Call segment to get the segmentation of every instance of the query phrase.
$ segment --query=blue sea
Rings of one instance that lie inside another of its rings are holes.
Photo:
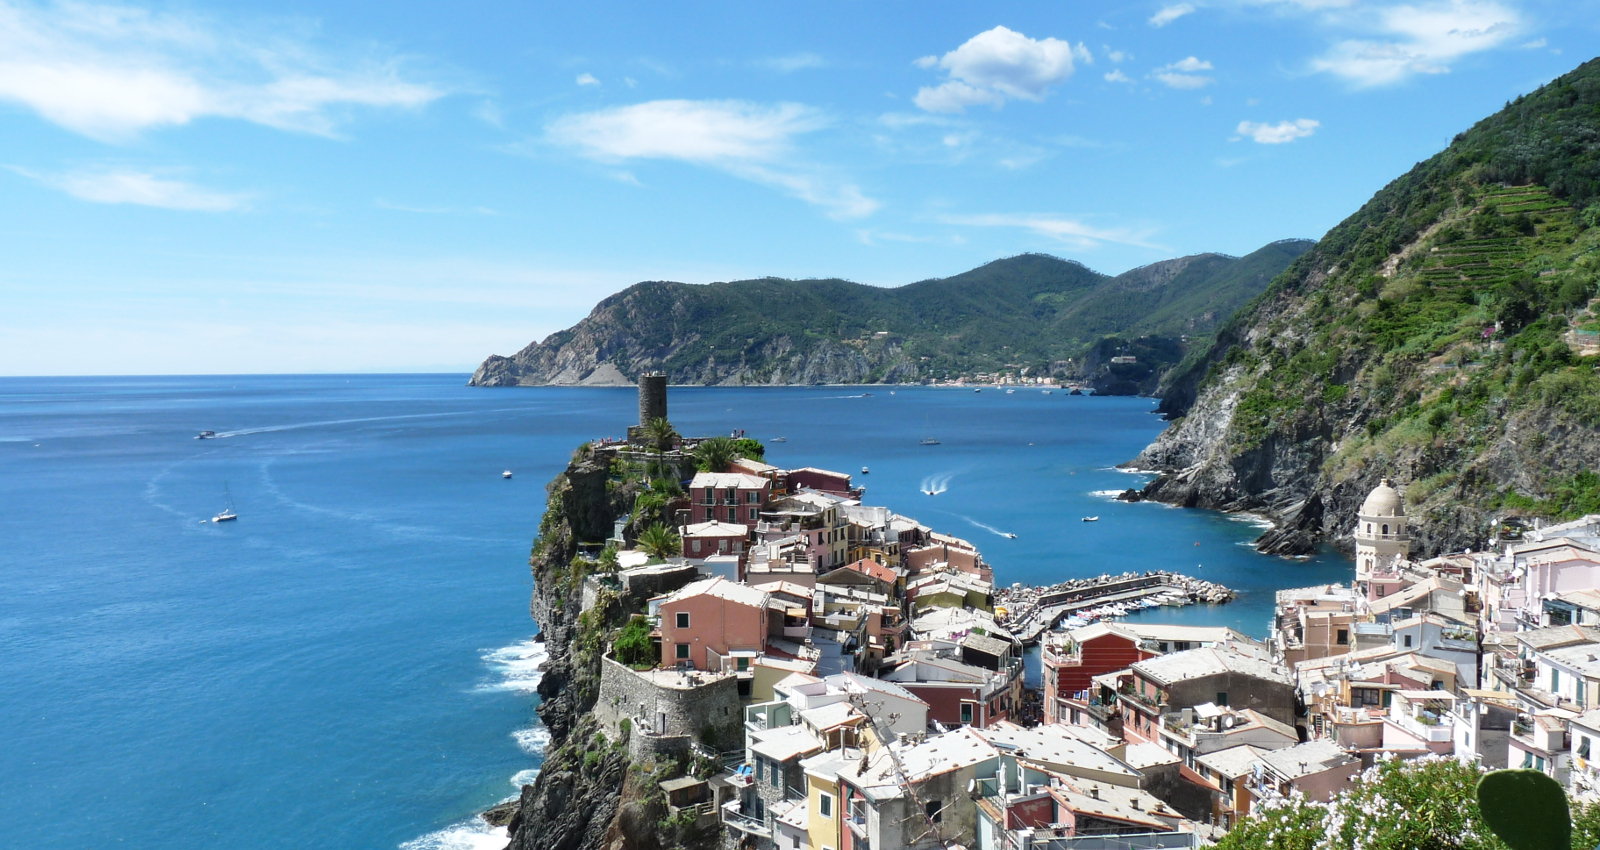
[[[638,409],[631,389],[468,389],[461,375],[0,379],[0,772],[0,846],[22,848],[489,848],[503,841],[472,818],[536,775],[544,738],[534,713],[541,650],[529,614],[528,553],[549,481],[580,441],[622,434]],[[1109,499],[1145,477],[1117,470],[1163,428],[1149,400],[990,390],[822,388],[672,389],[669,416],[684,434],[744,432],[767,442],[769,462],[853,472],[868,499],[975,542],[995,566],[997,582],[1043,583],[1109,572],[1175,569],[1227,584],[1244,594],[1230,606],[1163,609],[1146,619],[1229,625],[1264,636],[1274,589],[1350,579],[1350,563],[1331,553],[1300,562],[1261,556],[1246,545],[1261,530],[1248,519]],[[209,523],[230,497],[240,519]]]

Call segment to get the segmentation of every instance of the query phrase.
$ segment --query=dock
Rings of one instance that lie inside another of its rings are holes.
[[[1071,615],[1113,605],[1158,598],[1165,604],[1182,605],[1201,603],[1222,604],[1236,598],[1236,592],[1221,585],[1181,574],[1163,571],[1153,571],[1142,574],[1126,573],[1118,576],[1104,575],[1095,578],[1073,580],[1045,587],[1015,585],[995,590],[995,605],[1006,608],[1007,614],[1002,624],[1026,645],[1036,644],[1041,635]]]

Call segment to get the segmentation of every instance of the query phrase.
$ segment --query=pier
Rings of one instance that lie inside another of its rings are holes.
[[[1104,575],[1095,578],[1071,580],[1047,587],[1013,586],[995,590],[995,604],[1007,610],[1002,624],[1027,645],[1036,644],[1041,635],[1071,615],[1111,606],[1155,600],[1160,604],[1179,606],[1198,603],[1221,604],[1236,598],[1236,592],[1219,584],[1172,572],[1152,571],[1141,574],[1127,573],[1116,576]],[[1100,614],[1097,618],[1119,616],[1114,612]],[[1151,607],[1140,603],[1139,608]]]

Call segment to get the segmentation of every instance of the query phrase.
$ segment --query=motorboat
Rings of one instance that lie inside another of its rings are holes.
[[[1089,516],[1087,517],[1083,517],[1082,520],[1084,522],[1095,522],[1099,520],[1099,516]]]
[[[195,439],[210,439],[216,436],[215,432],[211,430],[201,430]]]
[[[213,517],[211,523],[219,523],[236,520],[238,517],[231,499],[231,494],[225,481],[225,506],[222,511]]]
[[[1005,394],[1014,394],[1016,390],[1012,389],[1007,389]]]
[[[509,470],[502,471],[502,479],[511,479],[513,476],[513,472]]]
[[[868,474],[871,472],[867,466],[863,466],[861,469],[861,474]]]
[[[924,438],[920,441],[920,445],[927,446],[940,445],[940,441],[937,439],[929,437],[930,438]]]
[[[785,437],[778,436],[771,439],[770,442],[775,443],[786,443],[787,441]]]
[[[1017,539],[1018,535],[1014,533],[1005,533],[1003,536],[1009,539]]]

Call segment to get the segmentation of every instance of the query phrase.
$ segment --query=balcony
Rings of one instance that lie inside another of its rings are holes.
[[[764,821],[744,814],[740,811],[741,805],[739,800],[732,800],[722,806],[722,821],[725,826],[751,835],[770,840],[773,832],[766,826]]]

